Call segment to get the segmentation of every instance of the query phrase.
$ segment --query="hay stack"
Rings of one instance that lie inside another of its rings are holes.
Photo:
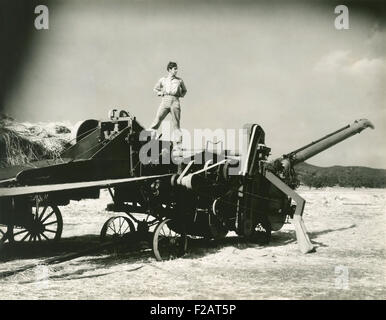
[[[35,124],[27,123],[19,123],[10,117],[5,115],[0,114],[0,168],[28,163],[38,160],[45,159],[51,159],[59,156],[62,151],[69,146],[69,142],[71,134],[70,124],[66,123],[39,123]]]

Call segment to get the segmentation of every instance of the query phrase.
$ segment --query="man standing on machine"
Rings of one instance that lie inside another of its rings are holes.
[[[154,89],[158,96],[162,97],[161,103],[158,109],[156,117],[150,127],[150,130],[157,130],[164,119],[168,115],[169,111],[172,119],[174,150],[181,150],[182,136],[180,126],[180,120],[181,110],[179,97],[180,98],[184,97],[187,91],[184,83],[182,79],[176,76],[178,71],[177,63],[173,62],[169,62],[167,66],[168,75],[160,79],[157,83]]]

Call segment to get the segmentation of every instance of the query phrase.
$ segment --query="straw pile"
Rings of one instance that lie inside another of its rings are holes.
[[[27,122],[19,123],[12,118],[6,115],[0,114],[0,168],[2,168],[14,165],[19,165],[42,159],[50,159],[58,157],[62,151],[70,145],[71,127],[70,123],[42,123],[32,124]]]

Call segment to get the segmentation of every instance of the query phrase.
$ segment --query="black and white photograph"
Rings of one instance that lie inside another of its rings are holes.
[[[275,0],[0,0],[0,300],[117,300],[149,302],[140,312],[148,319],[202,318],[221,317],[232,319],[242,310],[236,301],[281,300],[386,300],[386,5],[385,1]]]

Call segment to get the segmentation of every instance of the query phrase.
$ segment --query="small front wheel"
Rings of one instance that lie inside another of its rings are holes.
[[[116,217],[112,217],[107,220],[104,224],[101,230],[100,237],[101,242],[116,241],[120,239],[129,233],[135,232],[135,227],[133,223],[130,218],[123,216],[118,216]]]

